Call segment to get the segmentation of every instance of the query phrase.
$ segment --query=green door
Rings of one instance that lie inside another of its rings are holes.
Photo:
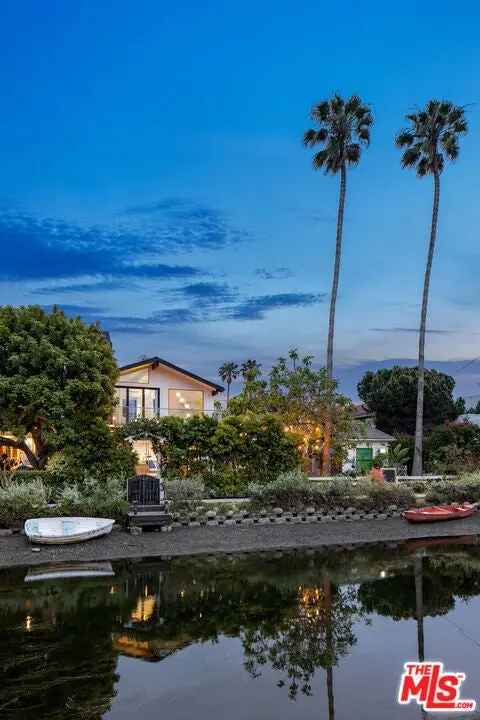
[[[356,468],[358,473],[364,474],[368,473],[371,469],[373,464],[373,448],[356,448]]]

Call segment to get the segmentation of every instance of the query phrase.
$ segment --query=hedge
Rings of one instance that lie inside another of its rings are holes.
[[[369,480],[354,482],[349,479],[340,478],[326,481],[312,482],[305,474],[298,472],[282,473],[276,480],[266,486],[254,483],[249,485],[248,490],[253,509],[280,507],[284,510],[297,510],[312,506],[318,509],[332,509],[338,507],[350,507],[367,510],[384,510],[393,505],[404,508],[415,504],[415,496],[412,490],[398,485],[384,485],[380,486]]]

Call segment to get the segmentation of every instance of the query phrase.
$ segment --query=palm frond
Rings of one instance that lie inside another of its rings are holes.
[[[417,145],[408,148],[402,155],[401,161],[402,167],[406,168],[415,166],[421,157],[421,152]]]
[[[441,144],[448,158],[453,161],[457,159],[459,154],[459,146],[458,141],[455,135],[449,133],[441,138]]]
[[[326,167],[329,156],[329,152],[325,149],[316,153],[313,158],[313,165],[315,170],[321,169]]]
[[[362,144],[368,146],[370,141],[370,129],[373,123],[373,116],[369,107],[363,103],[359,95],[353,95],[345,100],[340,95],[336,94],[329,99],[322,101],[313,106],[310,116],[319,127],[307,130],[303,137],[303,144],[307,147],[313,147],[319,144],[324,144],[324,148],[315,154],[313,158],[313,165],[315,169],[322,169],[327,173],[335,174],[347,164],[358,164],[360,157]]]
[[[414,142],[415,136],[413,132],[409,130],[403,130],[397,134],[395,140],[395,144],[398,148],[407,147],[411,146]]]
[[[396,145],[401,148],[407,147],[401,158],[402,167],[416,167],[417,175],[423,177],[428,174],[434,174],[443,172],[446,159],[454,161],[459,156],[459,136],[468,132],[468,126],[464,116],[464,108],[456,105],[447,100],[430,99],[426,104],[425,108],[415,113],[411,113],[406,116],[411,125],[396,136]]]
[[[303,143],[305,147],[312,147],[318,144],[323,143],[327,140],[328,136],[328,131],[324,128],[317,129],[310,129],[305,132],[303,139]]]
[[[357,165],[360,159],[361,153],[360,144],[354,143],[349,145],[346,149],[346,159],[349,165]]]
[[[321,102],[313,106],[310,115],[311,119],[319,123],[323,123],[327,122],[329,116],[330,110],[330,105],[328,101],[321,101]]]
[[[422,157],[417,164],[416,172],[418,177],[423,177],[431,172],[431,166],[426,157]],[[411,163],[414,164],[416,163]]]

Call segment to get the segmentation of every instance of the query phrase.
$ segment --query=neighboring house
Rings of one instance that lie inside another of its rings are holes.
[[[342,467],[342,472],[356,471],[361,473],[369,471],[372,467],[374,457],[378,454],[386,454],[390,445],[396,438],[378,429],[375,424],[375,415],[364,405],[355,405],[354,417],[356,428],[354,442],[354,446],[348,449],[348,456]]]
[[[186,418],[200,414],[213,414],[214,410],[215,396],[224,391],[223,387],[158,357],[152,357],[121,367],[116,386],[117,403],[112,418],[112,426],[122,425],[129,421],[144,417],[149,418],[172,415]],[[154,457],[150,441],[136,441],[132,444],[139,457],[140,464],[145,471]]]
[[[187,418],[199,414],[213,414],[216,395],[223,392],[223,387],[158,357],[152,357],[121,367],[116,387],[116,404],[111,420],[112,427],[122,425],[128,421],[143,417],[151,418],[160,416],[173,415]],[[155,462],[150,442],[144,441],[135,441],[133,445],[140,462],[139,472],[146,472],[150,462]],[[26,462],[24,454],[18,449],[0,446],[0,453],[19,462]],[[32,445],[32,440],[28,437],[27,442]]]
[[[456,421],[457,424],[468,423],[475,425],[480,426],[480,414],[476,413],[467,413],[458,417]]]

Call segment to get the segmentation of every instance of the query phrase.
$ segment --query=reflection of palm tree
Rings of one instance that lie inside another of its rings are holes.
[[[325,609],[326,611],[326,641],[329,660],[326,667],[327,683],[328,714],[329,720],[334,720],[334,700],[333,677],[333,663],[334,651],[333,644],[332,621],[331,582],[329,578],[325,576],[324,583]]]
[[[418,658],[419,662],[423,662],[425,658],[424,637],[424,618],[423,595],[423,555],[419,553],[415,554],[414,569],[415,587],[416,609]],[[422,708],[421,713],[423,720],[427,720],[427,712]]]
[[[423,596],[423,559],[422,555],[418,554],[415,556],[414,569],[415,585],[416,607],[417,632],[418,650],[418,658],[420,662],[424,661],[425,654],[424,649],[424,629]]]

